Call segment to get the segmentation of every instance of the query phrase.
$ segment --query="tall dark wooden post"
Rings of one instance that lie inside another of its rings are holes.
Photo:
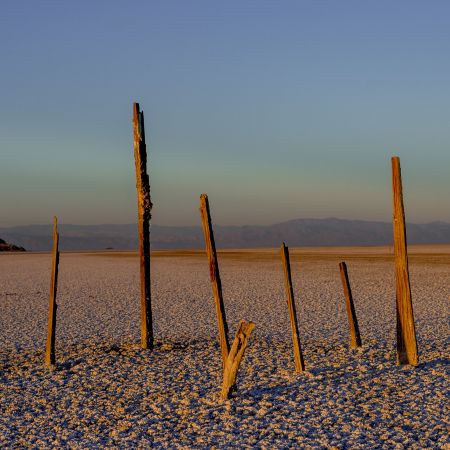
[[[350,336],[350,347],[353,348],[361,347],[362,344],[359,329],[356,313],[353,300],[352,293],[348,276],[347,267],[345,262],[339,263],[341,279],[343,286],[344,294],[346,302],[346,307],[348,319]]]
[[[299,333],[296,310],[291,275],[289,252],[288,248],[283,241],[281,248],[281,255],[284,273],[286,296],[290,321],[292,335],[295,369],[297,373],[303,372],[305,368],[304,360],[299,337]]]
[[[394,256],[395,260],[396,290],[397,332],[397,360],[398,364],[403,364],[418,365],[418,353],[413,313],[413,309],[410,286],[408,262],[406,232],[401,175],[400,161],[399,157],[392,157],[393,209]]]
[[[151,298],[150,267],[150,223],[152,205],[150,195],[149,177],[147,173],[147,156],[145,139],[144,120],[144,114],[140,110],[138,103],[134,103],[133,112],[134,144],[134,153],[136,173],[136,180],[138,211],[139,254],[140,258],[140,280],[141,302],[141,346],[145,349],[153,349],[153,334],[152,321]]]
[[[208,259],[211,284],[215,302],[218,325],[219,337],[219,341],[222,355],[223,367],[225,368],[226,363],[230,349],[228,338],[228,329],[222,293],[222,289],[214,238],[211,220],[208,197],[205,193],[200,196],[200,211],[207,255]]]
[[[48,319],[48,323],[45,358],[45,365],[48,367],[53,367],[56,361],[55,354],[55,344],[56,322],[56,316],[57,306],[56,301],[58,276],[59,256],[59,235],[57,229],[57,218],[54,216],[53,239],[52,266],[50,289]]]

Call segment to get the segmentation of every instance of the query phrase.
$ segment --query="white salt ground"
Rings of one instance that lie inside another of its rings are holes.
[[[448,410],[448,310],[450,287],[450,266],[443,264],[413,264],[410,270],[421,365],[415,368],[397,366],[395,360],[395,298],[392,262],[375,261],[348,261],[348,266],[363,343],[361,350],[349,351],[346,313],[336,260],[293,262],[292,267],[301,338],[307,373],[295,375],[290,332],[280,261],[256,261],[220,260],[225,305],[232,337],[240,318],[255,321],[256,327],[239,373],[237,395],[229,401],[220,402],[221,360],[216,335],[216,320],[206,260],[198,257],[155,258],[152,262],[152,288],[156,345],[154,352],[139,349],[139,275],[137,258],[67,254],[61,255],[57,327],[57,368],[51,373],[43,367],[48,302],[50,255],[25,254],[0,256],[0,448],[147,448],[152,446],[166,448],[392,448],[405,449],[450,448]]]

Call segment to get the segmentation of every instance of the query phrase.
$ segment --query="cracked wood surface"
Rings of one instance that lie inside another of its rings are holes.
[[[398,364],[403,364],[418,365],[418,353],[413,313],[408,264],[406,231],[403,198],[400,162],[399,157],[392,157],[393,211],[394,254],[395,262],[396,294],[397,334],[397,360]]]
[[[216,251],[210,213],[208,196],[205,194],[200,195],[200,211],[208,261],[210,277],[215,304],[218,325],[219,339],[222,357],[223,367],[225,367],[229,352],[228,329],[223,299],[221,281],[220,277]]]
[[[223,383],[221,395],[223,400],[230,398],[231,393],[236,383],[237,374],[251,334],[256,325],[252,322],[248,322],[241,320],[238,326],[237,332],[226,361],[223,377]]]
[[[139,255],[140,259],[141,325],[141,347],[153,349],[153,333],[152,320],[151,297],[150,268],[150,225],[152,202],[151,204],[149,178],[147,171],[147,156],[145,139],[144,120],[144,114],[140,109],[138,103],[134,103],[133,110],[134,150],[138,212]]]

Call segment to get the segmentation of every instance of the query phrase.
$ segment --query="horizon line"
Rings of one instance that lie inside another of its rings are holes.
[[[233,225],[235,224],[223,225],[214,222],[214,226],[221,227],[234,227],[238,228],[247,227],[269,227],[296,221],[329,221],[333,220],[351,222],[365,222],[389,224],[393,222],[386,220],[378,220],[347,218],[331,217],[319,218],[310,217],[290,219],[280,222],[275,222],[267,225],[255,224]],[[58,226],[96,227],[107,226],[137,226],[137,222],[111,223],[106,222],[95,224],[88,224],[66,223],[62,222],[58,219]],[[10,229],[24,227],[40,227],[53,226],[51,221],[47,223],[34,223],[23,225],[0,226],[0,229]],[[152,224],[150,220],[150,226],[174,228],[186,228],[201,227],[201,224],[189,225]],[[442,220],[433,220],[425,222],[411,222],[407,221],[406,223],[412,225],[427,225],[439,223],[450,225],[450,222]]]

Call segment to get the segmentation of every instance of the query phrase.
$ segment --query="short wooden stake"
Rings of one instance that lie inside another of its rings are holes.
[[[399,157],[392,157],[393,209],[394,256],[395,260],[396,290],[397,334],[397,364],[418,365],[418,352],[413,312],[408,266],[407,245],[405,221],[402,186],[400,162]]]
[[[362,346],[358,323],[355,309],[349,280],[348,276],[347,267],[345,262],[341,262],[339,265],[341,278],[343,286],[344,294],[346,302],[346,306],[348,318],[350,337],[350,347],[353,348],[361,347]]]
[[[224,305],[222,293],[221,281],[220,277],[214,238],[211,220],[208,197],[205,193],[200,196],[200,211],[204,236],[207,256],[208,258],[211,284],[214,297],[218,324],[219,340],[222,355],[223,367],[225,367],[229,352],[228,329]]]
[[[305,370],[305,366],[300,341],[294,296],[291,276],[289,252],[288,247],[282,242],[281,249],[281,255],[284,272],[286,295],[291,327],[295,366],[295,370],[299,373]]]
[[[56,361],[55,356],[55,343],[56,321],[56,316],[57,306],[56,301],[58,276],[59,254],[59,235],[57,229],[57,218],[54,216],[53,239],[52,266],[50,289],[48,319],[48,325],[46,346],[45,359],[45,365],[48,367],[53,367]]]
[[[144,119],[144,114],[140,110],[138,103],[134,103],[133,112],[134,144],[134,152],[136,175],[136,180],[138,211],[138,223],[140,267],[141,317],[141,347],[145,349],[153,349],[153,333],[152,320],[151,297],[150,268],[150,231],[149,224],[151,217],[151,213],[152,205],[150,195],[149,177],[147,173],[147,156],[145,140]]]
[[[231,393],[236,383],[237,373],[246,348],[247,347],[249,338],[255,326],[254,322],[248,322],[241,320],[239,324],[237,332],[229,353],[226,362],[224,370],[221,396],[223,400],[230,398]]]

